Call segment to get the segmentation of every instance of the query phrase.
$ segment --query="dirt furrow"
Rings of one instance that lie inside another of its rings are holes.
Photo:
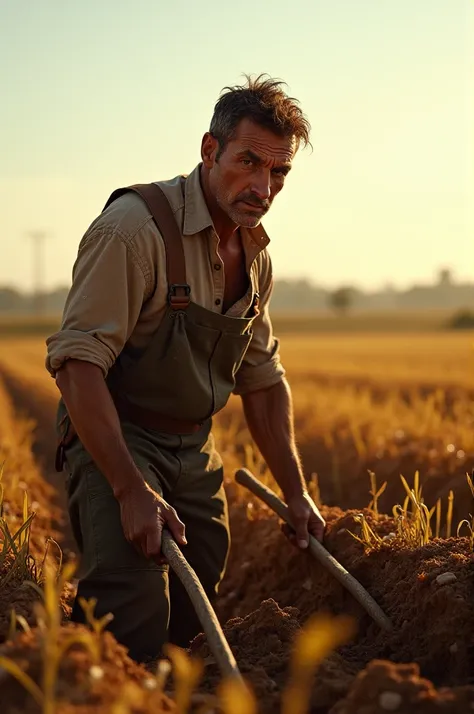
[[[66,514],[66,499],[63,474],[56,472],[54,464],[56,445],[55,416],[57,403],[49,391],[41,389],[35,380],[14,372],[0,362],[0,375],[12,400],[16,412],[19,418],[28,419],[33,421],[31,449],[33,456],[41,471],[43,480],[51,489],[51,509],[55,516],[52,522],[53,529],[59,533],[60,543],[65,555],[69,557],[74,555],[75,546]]]

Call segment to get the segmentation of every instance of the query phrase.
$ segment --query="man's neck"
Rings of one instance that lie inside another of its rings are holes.
[[[239,227],[220,209],[210,190],[207,176],[201,165],[200,176],[201,188],[215,229],[221,243],[227,243],[230,239],[234,237]]]

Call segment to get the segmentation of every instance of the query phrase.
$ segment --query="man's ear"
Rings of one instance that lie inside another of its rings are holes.
[[[218,152],[219,146],[218,140],[210,133],[206,132],[203,137],[201,145],[201,156],[203,164],[206,168],[211,169],[216,161],[216,157]]]

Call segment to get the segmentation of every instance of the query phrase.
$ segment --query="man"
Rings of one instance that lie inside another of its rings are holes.
[[[136,660],[144,662],[157,658],[166,639],[184,647],[201,630],[187,595],[161,555],[161,528],[168,527],[213,601],[224,572],[229,545],[228,523],[221,462],[211,434],[211,417],[224,406],[232,392],[241,396],[246,420],[252,436],[282,490],[297,528],[290,538],[302,548],[308,546],[308,532],[322,540],[325,523],[307,491],[294,439],[291,395],[268,314],[272,280],[267,236],[259,222],[283,187],[299,145],[309,143],[309,124],[294,100],[285,95],[280,83],[262,76],[244,85],[226,89],[216,104],[209,130],[202,139],[200,163],[189,176],[156,183],[164,195],[154,185],[114,192],[81,241],[60,331],[48,338],[46,365],[61,391],[59,418],[61,440],[57,469],[66,464],[70,519],[82,558],[77,598],[97,597],[96,615],[114,614],[110,629]],[[73,611],[73,621],[85,619],[77,599]]]

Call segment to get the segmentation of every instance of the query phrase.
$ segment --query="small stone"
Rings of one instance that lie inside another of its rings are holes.
[[[385,691],[380,694],[379,699],[379,704],[381,708],[385,711],[397,711],[402,703],[402,696],[397,692]]]
[[[101,680],[102,679],[104,675],[104,671],[100,666],[96,665],[92,665],[89,669],[89,674],[92,680],[97,681]]]
[[[167,679],[172,670],[172,666],[170,662],[166,660],[159,660],[157,668],[155,678],[160,689],[164,689]]]
[[[308,578],[302,583],[302,587],[307,590],[310,591],[312,588],[312,580],[309,578]]]
[[[450,653],[453,654],[457,653],[458,651],[458,645],[455,641],[449,648]]]
[[[389,533],[383,537],[384,542],[385,541],[389,541],[392,540],[396,538],[396,534],[393,532],[391,532]]]
[[[441,574],[436,577],[436,583],[441,586],[455,582],[457,578],[455,574],[451,572],[446,572]]]

